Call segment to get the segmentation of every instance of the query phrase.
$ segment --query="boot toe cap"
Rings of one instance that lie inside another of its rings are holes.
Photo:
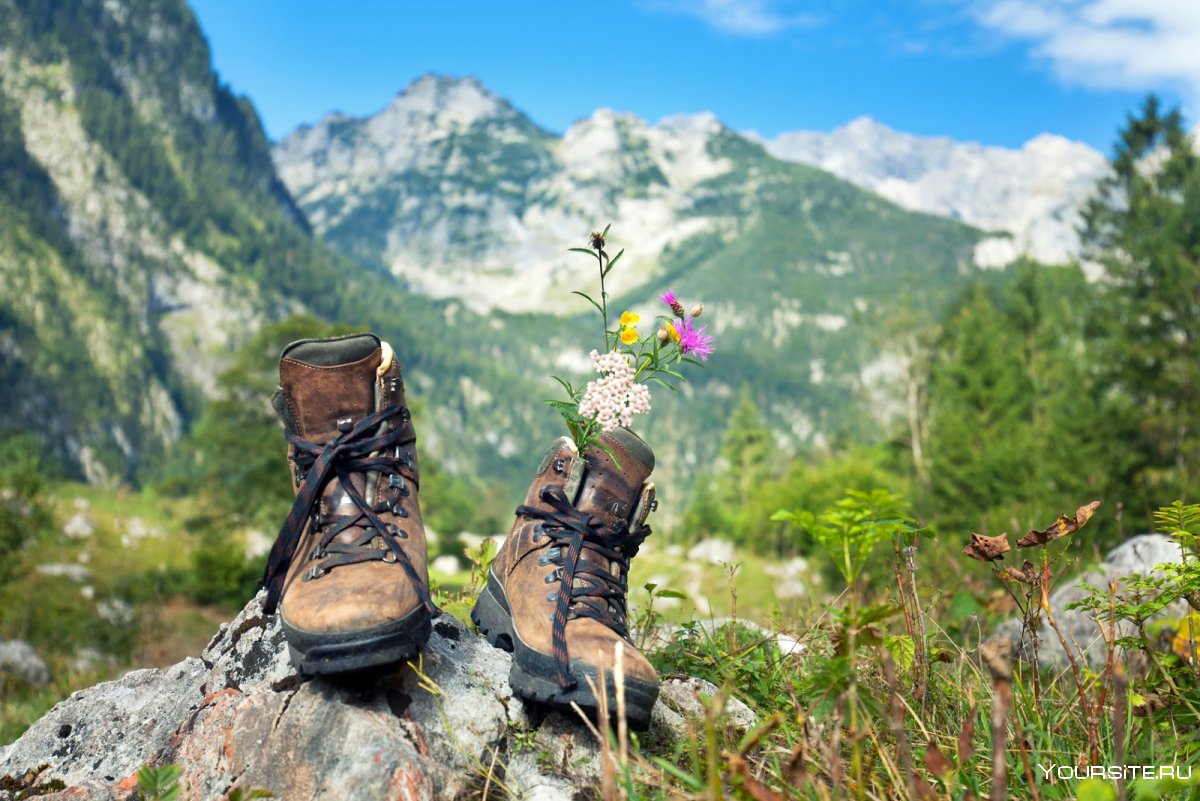
[[[421,605],[419,598],[404,576],[398,581],[393,566],[356,566],[356,570],[336,569],[318,579],[294,583],[285,594],[280,605],[280,614],[290,628],[313,634],[340,634],[371,629],[403,618]]]

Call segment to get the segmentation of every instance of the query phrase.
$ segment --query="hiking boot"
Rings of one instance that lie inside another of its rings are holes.
[[[296,499],[270,553],[263,583],[268,592],[264,610],[270,615],[278,608],[293,663],[304,673],[323,674],[345,672],[400,662],[415,656],[428,640],[434,608],[428,592],[425,534],[418,502],[419,474],[415,450],[416,435],[406,405],[400,366],[388,345],[369,333],[319,340],[302,340],[288,345],[280,359],[280,386],[271,400],[285,427]]]
[[[629,563],[650,531],[644,520],[656,505],[654,485],[646,481],[655,464],[651,449],[630,430],[621,428],[601,436],[581,457],[573,442],[564,436],[547,451],[507,538],[490,568],[486,585],[472,612],[472,619],[492,644],[515,654],[509,680],[515,693],[532,701],[567,708],[573,702],[594,716],[602,703],[596,693],[604,692],[611,720],[618,714],[615,674],[617,649],[621,645],[626,719],[632,727],[646,729],[658,691],[657,672],[630,642],[627,626],[627,577]]]

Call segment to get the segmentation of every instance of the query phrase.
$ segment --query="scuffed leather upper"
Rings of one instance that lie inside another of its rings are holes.
[[[291,628],[314,633],[342,633],[367,629],[397,621],[422,604],[416,591],[399,563],[377,561],[338,566],[313,581],[302,578],[315,562],[310,557],[318,540],[318,527],[310,517],[285,580],[280,612]],[[280,392],[296,434],[321,445],[337,434],[339,420],[356,421],[384,406],[406,404],[400,366],[395,359],[380,375],[383,350],[378,347],[366,357],[347,364],[320,366],[284,356],[280,363]],[[418,500],[419,472],[416,455],[416,434],[406,414],[399,423],[408,430],[397,449],[400,458],[394,470],[351,474],[352,483],[371,505],[385,499],[408,516],[385,510],[379,518],[404,530],[409,537],[398,540],[427,587],[426,538]],[[354,511],[356,507],[334,477],[324,486],[318,508],[319,519]],[[360,530],[352,528],[333,540],[347,541]],[[410,495],[404,496],[391,474],[399,475]],[[302,479],[292,467],[297,491]],[[375,547],[386,548],[377,536],[373,542]]]
[[[620,463],[620,469],[600,447],[592,446],[582,458],[569,438],[561,438],[551,447],[533,479],[524,504],[549,511],[539,494],[546,485],[563,488],[568,497],[575,497],[578,510],[609,520],[630,518],[643,494],[648,494],[647,503],[641,504],[641,520],[631,521],[638,525],[643,523],[654,493],[653,485],[645,483],[651,470],[611,437],[604,440]],[[547,577],[554,575],[556,564],[538,564],[551,545],[548,537],[537,538],[538,521],[517,517],[490,570],[504,587],[517,635],[526,646],[551,656],[553,603],[547,597],[559,589],[559,581],[547,582]],[[655,670],[628,640],[624,640],[613,630],[592,618],[578,618],[567,621],[566,638],[571,663],[586,665],[612,673],[617,642],[624,642],[623,666],[626,675],[649,683],[658,680]],[[592,555],[585,549],[581,561]]]

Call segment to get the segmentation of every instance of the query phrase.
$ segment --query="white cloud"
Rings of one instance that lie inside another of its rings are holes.
[[[652,0],[644,5],[650,10],[696,17],[715,29],[735,35],[762,36],[774,34],[792,28],[811,28],[820,26],[824,22],[819,16],[807,13],[791,13],[782,9],[779,0]]]
[[[1200,101],[1200,4],[1194,0],[980,0],[975,7],[975,16],[984,26],[1014,38],[1031,41],[1035,55],[1048,61],[1060,79],[1069,84],[1101,89],[1153,90],[1168,85],[1181,91],[1193,105]]]

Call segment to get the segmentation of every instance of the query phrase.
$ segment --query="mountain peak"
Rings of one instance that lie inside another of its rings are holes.
[[[1066,261],[1078,252],[1078,211],[1105,168],[1104,157],[1088,145],[1048,133],[1032,138],[1020,150],[953,140],[945,136],[920,136],[895,130],[864,115],[829,133],[806,131],[785,132],[764,144],[774,157],[819,167],[910,209],[954,217],[981,229],[1008,232],[1020,251],[1046,262]]]
[[[669,115],[660,119],[656,127],[663,130],[682,132],[687,131],[705,133],[717,133],[725,127],[718,117],[711,112],[701,112],[697,113]]]
[[[845,131],[853,133],[865,133],[875,135],[885,133],[895,133],[894,130],[870,116],[866,115],[862,115],[852,120],[841,128]]]
[[[396,95],[383,114],[388,116],[417,114],[462,127],[468,127],[478,121],[500,115],[505,110],[510,108],[504,100],[492,92],[475,76],[457,77],[427,73],[414,80]]]

